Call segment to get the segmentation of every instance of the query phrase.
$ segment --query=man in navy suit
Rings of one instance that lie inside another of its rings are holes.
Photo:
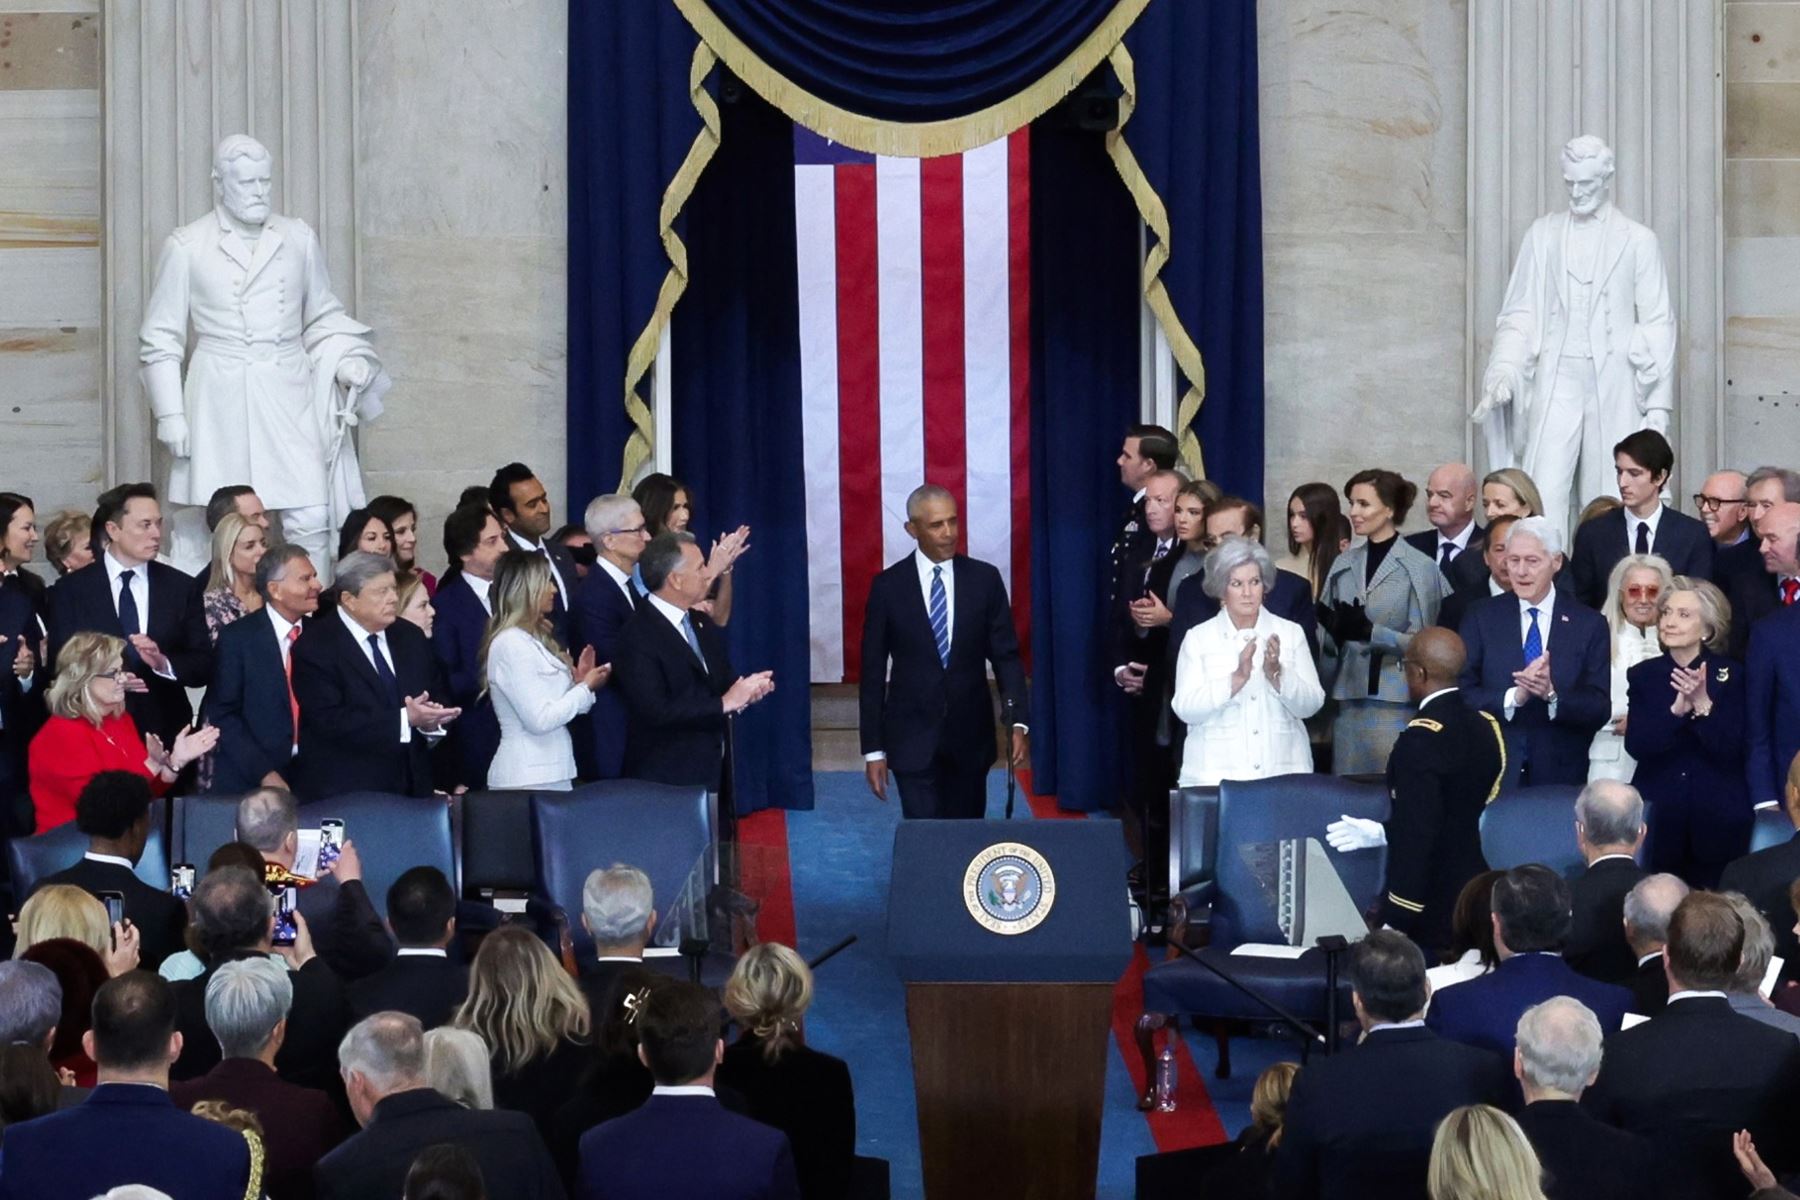
[[[990,663],[1012,717],[1008,744],[1015,767],[1026,762],[1026,680],[1004,582],[994,566],[957,554],[959,523],[956,501],[948,490],[926,483],[908,496],[906,529],[919,548],[878,575],[872,583],[864,618],[860,696],[860,737],[870,791],[885,802],[890,770],[898,782],[904,817],[981,819],[986,809],[986,776],[997,757],[993,704],[986,676]]]
[[[248,1144],[237,1131],[180,1110],[169,1097],[169,1068],[182,1048],[170,983],[141,969],[107,981],[94,996],[91,1029],[82,1036],[83,1049],[98,1064],[97,1086],[83,1103],[6,1129],[0,1200],[87,1200],[129,1183],[147,1186],[173,1196],[242,1197],[249,1187],[250,1159]]]
[[[1772,511],[1780,505],[1800,503],[1800,472],[1765,465],[1748,476],[1745,509],[1750,534],[1742,541],[1719,552],[1715,562],[1715,579],[1730,601],[1732,617],[1727,654],[1744,662],[1752,628],[1773,611],[1800,601],[1800,555],[1794,543],[1800,524],[1790,511],[1786,517],[1770,522]]]
[[[1563,955],[1570,966],[1586,977],[1627,986],[1636,974],[1637,959],[1626,937],[1623,921],[1624,899],[1645,873],[1635,861],[1646,837],[1644,801],[1636,788],[1616,780],[1600,779],[1589,783],[1576,798],[1576,840],[1587,866],[1571,883],[1572,927]]]
[[[1426,490],[1427,514],[1432,529],[1407,535],[1407,541],[1436,562],[1444,579],[1445,595],[1478,587],[1486,576],[1480,553],[1486,532],[1474,519],[1477,496],[1477,479],[1468,464],[1452,463],[1439,466],[1428,477]]]
[[[713,1090],[714,1072],[723,1055],[716,996],[696,983],[678,982],[651,990],[635,1021],[639,1055],[657,1084],[650,1098],[637,1111],[601,1124],[580,1137],[577,1197],[581,1200],[662,1200],[666,1197],[707,1197],[712,1200],[797,1200],[800,1195],[791,1147],[783,1132],[723,1109]],[[705,1153],[669,1153],[670,1146],[705,1147]]]
[[[1618,1032],[1633,1000],[1628,989],[1579,976],[1560,956],[1571,927],[1571,899],[1568,885],[1549,867],[1532,864],[1511,869],[1493,885],[1491,918],[1499,964],[1492,972],[1438,991],[1428,1012],[1427,1025],[1442,1037],[1508,1055],[1514,1050],[1518,1021],[1527,1009],[1557,995],[1574,997],[1596,1014],[1604,1031]]]
[[[1752,804],[1758,805],[1782,800],[1782,783],[1789,763],[1800,749],[1800,602],[1778,608],[1755,626],[1749,641],[1747,657],[1748,754],[1747,779]],[[1785,528],[1790,520],[1800,530],[1800,504],[1782,504],[1773,509],[1764,524],[1772,530]]]
[[[1795,936],[1789,887],[1800,877],[1800,831],[1788,840],[1747,854],[1728,865],[1721,876],[1720,890],[1737,892],[1747,897],[1769,923],[1775,938],[1774,953],[1784,960],[1783,981],[1800,978],[1800,940]],[[1790,760],[1785,776],[1784,807],[1790,822],[1800,829],[1800,754]]]
[[[391,560],[357,551],[338,563],[339,606],[333,615],[310,625],[293,645],[292,681],[300,712],[297,792],[313,800],[359,790],[428,797],[432,791],[429,745],[461,711],[434,699],[447,693],[443,673],[422,630],[398,618],[398,595]]]
[[[491,613],[489,590],[499,562],[508,546],[499,518],[483,504],[458,506],[444,521],[444,542],[447,559],[453,567],[439,587],[432,603],[436,613],[430,641],[448,677],[448,702],[465,713],[449,733],[444,752],[451,756],[448,775],[475,791],[485,787],[487,773],[500,742],[500,731],[491,699],[483,694],[480,681],[479,652]]]
[[[569,645],[569,627],[577,575],[576,566],[565,547],[545,540],[553,525],[552,514],[545,487],[529,467],[514,461],[498,470],[489,485],[489,505],[504,525],[510,546],[545,558],[550,564],[556,595],[551,616],[553,632],[557,640],[565,646]]]
[[[306,620],[317,612],[323,586],[305,550],[291,544],[270,549],[256,565],[256,587],[265,600],[261,609],[226,626],[219,634],[214,681],[205,698],[206,718],[220,730],[219,744],[213,753],[211,791],[235,795],[262,786],[286,788],[297,741],[297,705],[290,675],[291,653]]]
[[[155,734],[168,746],[194,718],[186,689],[204,687],[211,682],[213,653],[203,614],[200,592],[191,576],[156,560],[162,544],[163,520],[155,489],[148,483],[122,484],[101,495],[93,520],[94,531],[103,531],[107,545],[98,560],[62,579],[54,589],[50,621],[49,662],[72,635],[90,630],[126,639],[125,667],[138,681],[126,690],[126,707],[142,734]]]
[[[1472,604],[1459,630],[1469,656],[1460,682],[1467,701],[1501,719],[1507,742],[1507,786],[1585,783],[1588,770],[1588,750],[1594,734],[1610,717],[1610,635],[1602,616],[1554,590],[1552,580],[1562,561],[1562,532],[1543,517],[1530,517],[1515,522],[1506,539],[1506,569],[1513,592]]]
[[[1617,482],[1623,507],[1590,520],[1575,530],[1572,569],[1575,598],[1594,610],[1604,605],[1610,571],[1627,554],[1655,554],[1668,562],[1673,574],[1711,580],[1713,572],[1714,541],[1701,521],[1661,504],[1660,493],[1674,466],[1674,453],[1661,433],[1646,429],[1630,434],[1613,448]]]
[[[596,663],[612,663],[616,657],[622,631],[642,603],[631,577],[650,538],[640,506],[627,494],[603,494],[590,502],[584,515],[584,526],[597,552],[595,563],[577,588],[572,616],[571,651],[577,655],[588,646],[594,649]],[[624,700],[617,687],[602,687],[597,693],[589,718],[592,778],[604,779],[620,778],[624,769],[627,724]]]

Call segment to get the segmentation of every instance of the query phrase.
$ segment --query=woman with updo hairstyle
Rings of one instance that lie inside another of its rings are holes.
[[[42,537],[46,559],[60,577],[91,564],[95,560],[91,540],[91,518],[88,514],[73,510],[60,511],[44,528]]]
[[[1517,468],[1502,468],[1491,472],[1482,480],[1481,499],[1484,517],[1490,521],[1499,515],[1512,516],[1518,518],[1542,515],[1544,510],[1540,494],[1534,482],[1526,472]]]
[[[1430,1200],[1545,1200],[1542,1164],[1519,1124],[1502,1110],[1482,1103],[1455,1108],[1437,1127],[1429,1162],[1427,1183]]]
[[[723,992],[726,1009],[743,1033],[726,1051],[717,1073],[718,1082],[744,1095],[750,1117],[787,1133],[803,1198],[822,1200],[847,1195],[855,1147],[855,1110],[851,1076],[844,1060],[805,1046],[802,1023],[813,996],[813,977],[804,960],[790,947],[768,941],[751,947],[737,962]]]
[[[1287,555],[1276,561],[1277,569],[1287,570],[1308,580],[1314,596],[1318,595],[1332,563],[1340,553],[1336,532],[1342,527],[1343,518],[1336,491],[1328,483],[1307,482],[1294,489],[1287,505]]]
[[[1283,1137],[1286,1109],[1300,1066],[1292,1062],[1277,1062],[1264,1070],[1255,1081],[1250,1107],[1251,1120],[1236,1139],[1237,1154],[1206,1174],[1201,1192],[1208,1200],[1266,1200],[1273,1195],[1273,1172],[1275,1156]]]
[[[1393,471],[1369,468],[1351,477],[1344,488],[1353,533],[1364,540],[1334,560],[1318,598],[1319,631],[1330,638],[1327,655],[1335,651],[1335,671],[1327,667],[1331,697],[1339,702],[1332,727],[1333,771],[1340,776],[1384,773],[1393,742],[1415,712],[1400,662],[1413,636],[1436,621],[1443,594],[1443,578],[1433,559],[1399,536],[1399,529],[1417,497],[1417,487]]]

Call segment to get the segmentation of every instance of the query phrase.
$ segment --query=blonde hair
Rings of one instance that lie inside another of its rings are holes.
[[[520,926],[504,926],[485,937],[471,967],[468,996],[456,1012],[451,1024],[479,1035],[490,1048],[500,1071],[513,1072],[553,1052],[564,1039],[586,1041],[591,1025],[586,997],[539,938]]]
[[[1519,468],[1502,468],[1489,473],[1482,481],[1483,487],[1490,483],[1498,483],[1507,486],[1529,510],[1527,515],[1538,516],[1543,514],[1544,508],[1540,493],[1531,477]]]
[[[1493,1106],[1478,1104],[1455,1108],[1437,1127],[1429,1163],[1428,1188],[1431,1200],[1545,1200],[1542,1184],[1543,1170],[1537,1154],[1514,1119]]]
[[[487,1043],[478,1035],[466,1029],[441,1025],[424,1033],[425,1077],[428,1085],[467,1110],[492,1110],[494,1106],[490,1053]]]
[[[240,513],[232,511],[223,516],[211,536],[211,567],[205,587],[205,591],[228,590],[236,592],[240,581],[230,563],[237,543],[246,530],[257,527]],[[252,577],[242,581],[254,591],[254,572]],[[265,532],[265,553],[269,549]]]
[[[37,943],[58,938],[72,939],[88,946],[104,957],[110,950],[110,928],[107,911],[101,901],[81,888],[66,884],[52,884],[40,888],[28,899],[18,914],[15,959]]]
[[[70,637],[57,653],[55,677],[47,690],[47,705],[52,716],[86,720],[97,726],[108,714],[92,697],[89,688],[95,677],[119,670],[122,666],[125,643],[121,638],[98,632],[81,632]]]
[[[1250,1109],[1253,1125],[1268,1131],[1266,1149],[1272,1151],[1280,1145],[1284,1128],[1285,1112],[1299,1069],[1298,1064],[1291,1062],[1277,1062],[1264,1070],[1255,1081]]]
[[[548,561],[540,556],[520,551],[509,551],[500,558],[488,593],[492,614],[478,652],[479,687],[483,693],[488,689],[487,662],[490,646],[499,634],[510,629],[520,629],[573,671],[573,663],[567,651],[556,642],[540,606],[545,589],[554,587]]]
[[[790,947],[776,942],[762,942],[751,947],[736,963],[723,992],[724,1007],[743,1028],[761,1040],[764,1059],[773,1063],[799,1042],[798,1023],[810,1005],[813,994],[812,975],[804,960]]]
[[[43,528],[42,537],[47,557],[59,576],[66,573],[62,561],[80,545],[91,542],[91,519],[88,514],[72,510],[63,510],[55,515]]]
[[[1673,576],[1670,587],[1662,594],[1662,602],[1659,606],[1659,615],[1671,596],[1679,592],[1686,591],[1694,593],[1699,602],[1703,628],[1706,632],[1703,641],[1704,646],[1715,653],[1723,651],[1726,647],[1731,624],[1731,606],[1724,594],[1715,584],[1702,578],[1683,576]]]
[[[396,570],[397,592],[397,613],[404,613],[413,595],[425,586],[423,574],[415,569]]]
[[[1618,634],[1626,620],[1621,597],[1628,574],[1634,570],[1646,570],[1656,574],[1659,588],[1657,610],[1660,614],[1663,599],[1669,595],[1674,587],[1672,569],[1666,560],[1654,554],[1633,554],[1625,555],[1614,567],[1608,577],[1608,594],[1602,606],[1602,614],[1606,621],[1610,635],[1609,659],[1616,654]],[[1654,620],[1650,629],[1650,636],[1660,644]]]

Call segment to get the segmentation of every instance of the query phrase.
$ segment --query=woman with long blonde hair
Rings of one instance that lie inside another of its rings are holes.
[[[210,570],[203,595],[203,608],[209,634],[215,646],[224,626],[261,608],[263,600],[255,585],[256,566],[269,548],[266,532],[237,512],[224,514],[211,537],[212,556]]]
[[[1479,1103],[1454,1109],[1438,1126],[1430,1158],[1427,1183],[1431,1200],[1546,1200],[1542,1185],[1543,1171],[1538,1156],[1515,1119],[1495,1107]]]
[[[550,620],[557,594],[546,558],[511,549],[500,558],[489,592],[491,617],[477,656],[480,685],[491,697],[500,732],[500,744],[489,767],[487,781],[491,789],[568,790],[577,772],[567,723],[592,709],[596,693],[610,675],[610,665],[597,667],[592,646],[574,664],[552,635]]]
[[[492,1055],[492,1093],[495,1106],[529,1113],[548,1141],[555,1112],[574,1095],[589,1058],[590,1012],[586,998],[541,939],[523,926],[505,925],[484,938],[471,966],[468,995],[451,1021],[453,1026],[473,1032],[485,1042]]]

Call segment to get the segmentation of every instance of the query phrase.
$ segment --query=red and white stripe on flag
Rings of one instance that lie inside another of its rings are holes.
[[[915,548],[904,530],[906,496],[923,481],[939,484],[955,494],[961,516],[961,550],[1001,570],[1023,638],[1029,612],[1029,144],[1026,130],[959,155],[914,159],[861,155],[796,127],[797,268],[805,461],[812,681],[835,682],[859,679],[863,608],[874,575]]]

